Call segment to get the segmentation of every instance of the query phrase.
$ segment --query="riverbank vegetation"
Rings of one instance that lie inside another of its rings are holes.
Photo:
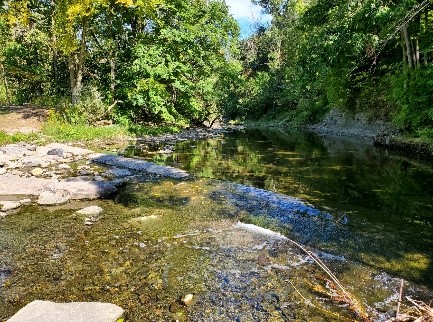
[[[433,37],[431,2],[407,0],[397,2],[373,0],[361,2],[318,0],[254,0],[274,17],[268,26],[259,26],[254,34],[239,41],[239,28],[223,0],[151,0],[107,0],[87,1],[67,0],[45,1],[15,0],[2,2],[0,17],[0,104],[7,105],[29,103],[53,108],[54,118],[64,123],[93,126],[103,119],[131,129],[150,124],[163,124],[170,126],[209,124],[222,117],[238,120],[305,123],[317,121],[333,108],[342,109],[350,113],[363,112],[371,117],[391,120],[400,128],[424,137],[433,137],[433,85],[431,79],[433,71]]]

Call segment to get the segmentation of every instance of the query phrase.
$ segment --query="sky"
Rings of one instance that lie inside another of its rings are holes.
[[[272,18],[271,15],[265,14],[262,13],[262,9],[260,6],[252,4],[250,0],[225,0],[230,9],[230,12],[233,16],[238,22],[241,28],[241,33],[240,38],[243,39],[247,37],[253,33],[255,28],[259,24],[261,24],[270,22]]]

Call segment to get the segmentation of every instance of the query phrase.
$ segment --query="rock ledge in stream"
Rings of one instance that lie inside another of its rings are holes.
[[[183,170],[182,170],[167,166],[161,166],[154,163],[136,159],[106,154],[94,154],[90,156],[90,160],[93,162],[125,169],[136,171],[141,171],[153,174],[179,179],[185,178],[189,176],[189,174]]]
[[[86,303],[82,302],[70,303],[57,303],[46,301],[34,301],[27,305],[12,317],[8,322],[32,322],[36,321],[53,322],[63,321],[74,322],[86,322],[90,321],[95,322],[115,322],[122,317],[124,310],[118,306],[113,304],[107,303],[90,302]]]

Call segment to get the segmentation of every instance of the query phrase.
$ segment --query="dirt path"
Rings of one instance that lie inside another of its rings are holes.
[[[47,116],[47,111],[48,110],[29,105],[28,105],[26,106],[20,106],[0,107],[0,130],[10,134],[19,132],[23,133],[38,132],[42,127],[43,123]]]

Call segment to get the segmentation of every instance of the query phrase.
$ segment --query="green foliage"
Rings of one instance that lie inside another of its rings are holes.
[[[424,133],[430,133],[430,131],[433,127],[433,103],[432,99],[433,95],[433,66],[429,65],[428,67],[414,70],[410,72],[408,76],[404,75],[396,75],[393,79],[393,88],[392,97],[397,105],[397,109],[394,116],[396,123],[409,130],[418,130]]]
[[[192,1],[189,6],[177,6],[171,1],[167,1],[168,9],[159,18],[159,23],[152,33],[144,35],[133,49],[132,54],[133,61],[130,68],[125,71],[125,81],[126,108],[130,109],[135,120],[140,121],[145,120],[165,122],[184,121],[195,123],[201,123],[216,114],[220,114],[221,104],[219,93],[216,89],[220,78],[227,76],[226,69],[230,63],[227,58],[238,31],[237,25],[229,15],[226,5],[219,1]]]
[[[76,104],[72,104],[69,102],[64,100],[58,103],[56,107],[57,111],[50,116],[53,121],[58,121],[73,124],[93,124],[97,121],[110,117],[110,108],[104,101],[101,95],[96,87],[92,86],[83,90],[81,98]]]
[[[239,30],[237,23],[229,14],[225,2],[220,0],[154,0],[150,1],[134,0],[98,0],[94,1],[60,0],[56,2],[20,0],[7,1],[0,14],[0,98],[4,103],[19,104],[32,101],[58,108],[57,119],[74,124],[91,124],[103,117],[122,119],[126,117],[137,123],[153,122],[188,123],[198,123],[220,116],[225,101],[221,98],[227,93],[221,89],[221,78],[227,76],[226,71],[236,53],[236,43]],[[114,104],[118,109],[115,114],[107,115],[108,108]],[[70,105],[63,99],[70,97]]]

